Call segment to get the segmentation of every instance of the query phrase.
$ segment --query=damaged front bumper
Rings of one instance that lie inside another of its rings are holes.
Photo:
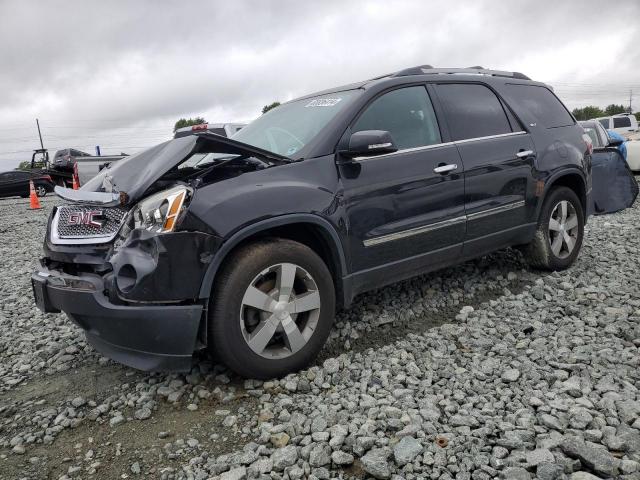
[[[37,271],[32,274],[33,291],[37,306],[44,312],[64,312],[76,324],[84,330],[88,341],[101,353],[123,364],[146,371],[187,371],[191,366],[192,353],[206,342],[203,320],[206,300],[198,298],[202,280],[218,244],[216,237],[198,232],[176,232],[165,234],[154,234],[144,231],[134,231],[121,245],[114,249],[106,259],[103,251],[96,252],[96,259],[104,258],[106,263],[96,264],[68,262],[70,250],[66,246],[57,253],[54,245],[45,245],[46,257]],[[84,252],[81,256],[86,260],[91,256]]]

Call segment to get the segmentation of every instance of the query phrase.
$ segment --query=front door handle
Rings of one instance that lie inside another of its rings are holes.
[[[433,169],[434,173],[444,174],[452,171],[457,170],[458,167],[457,164],[439,164],[438,166]]]
[[[531,150],[521,150],[517,152],[516,155],[519,158],[525,158],[529,156],[533,155],[534,152]]]

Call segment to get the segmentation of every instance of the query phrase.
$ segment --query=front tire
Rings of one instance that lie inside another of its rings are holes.
[[[335,314],[335,292],[331,274],[322,259],[308,247],[297,242],[284,239],[270,239],[242,247],[228,259],[217,279],[210,302],[210,313],[208,325],[208,344],[213,354],[218,356],[228,367],[244,377],[264,379],[282,376],[305,367],[316,357],[329,335]]]
[[[548,270],[564,270],[573,264],[581,248],[584,234],[584,213],[582,205],[578,197],[574,191],[566,187],[554,187],[545,198],[534,238],[526,248],[524,253],[528,261],[533,267]]]

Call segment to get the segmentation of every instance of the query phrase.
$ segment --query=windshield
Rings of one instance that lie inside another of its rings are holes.
[[[349,90],[299,100],[284,104],[269,111],[233,135],[233,139],[285,156],[291,156],[306,146],[357,94],[359,90]]]

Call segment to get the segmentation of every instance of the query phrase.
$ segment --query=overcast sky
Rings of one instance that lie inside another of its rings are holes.
[[[101,145],[103,154],[136,151],[168,139],[175,121],[180,117],[201,115],[211,122],[249,121],[259,115],[262,106],[275,100],[283,101],[311,92],[426,63],[440,67],[480,65],[490,68],[520,71],[537,80],[549,82],[570,108],[590,104],[629,103],[629,89],[635,88],[634,111],[640,109],[640,0],[620,0],[608,4],[602,0],[536,1],[387,1],[212,1],[0,0],[0,170],[14,167],[19,162],[30,158],[30,151],[38,146],[35,117],[40,119],[45,145],[51,151],[68,146],[92,152],[95,145]]]

